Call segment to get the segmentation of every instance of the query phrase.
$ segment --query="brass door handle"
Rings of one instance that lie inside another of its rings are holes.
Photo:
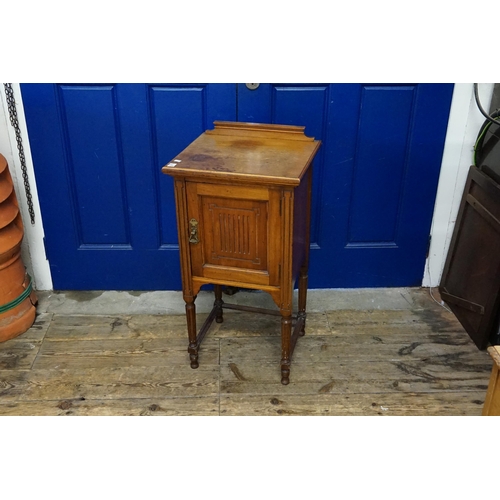
[[[189,242],[195,244],[199,243],[198,230],[198,221],[194,218],[189,221]]]

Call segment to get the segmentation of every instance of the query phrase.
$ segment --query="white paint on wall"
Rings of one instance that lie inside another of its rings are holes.
[[[0,152],[6,159],[14,182],[14,186],[21,211],[25,232],[21,250],[23,261],[34,282],[35,290],[49,290],[53,288],[49,264],[45,254],[43,225],[39,202],[24,112],[19,84],[12,84],[16,102],[16,106],[23,146],[35,215],[35,224],[31,225],[23,179],[15,132],[10,122],[6,98],[3,84],[0,84]]]
[[[469,168],[473,161],[473,148],[480,128],[485,119],[477,107],[474,96],[473,84],[460,83],[455,85],[451,106],[450,114],[439,180],[431,230],[431,242],[425,268],[422,286],[427,287],[435,287],[439,285],[455,223]],[[479,84],[479,95],[483,108],[489,110],[494,84]]]

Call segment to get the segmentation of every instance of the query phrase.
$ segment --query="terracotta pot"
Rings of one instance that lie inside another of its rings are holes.
[[[21,244],[24,234],[24,230],[17,200],[6,159],[0,154],[0,311],[8,309],[0,313],[0,342],[6,341],[23,333],[32,326],[35,318],[37,297],[35,293],[31,288],[31,279],[27,274],[21,256]]]

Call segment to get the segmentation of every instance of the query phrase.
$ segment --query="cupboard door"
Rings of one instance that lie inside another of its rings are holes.
[[[246,187],[242,186],[220,185],[198,182],[187,182],[188,213],[190,232],[190,248],[193,276],[212,280],[245,282],[249,284],[264,285],[278,285],[280,242],[279,190],[256,186]]]

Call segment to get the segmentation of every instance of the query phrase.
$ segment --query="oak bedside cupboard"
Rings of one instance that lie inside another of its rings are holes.
[[[206,131],[162,169],[163,173],[173,176],[174,180],[183,295],[185,299],[191,368],[197,368],[200,344],[214,319],[219,323],[223,321],[223,308],[237,309],[281,316],[281,382],[288,385],[292,354],[298,337],[305,334],[312,171],[312,162],[321,142],[305,136],[304,127],[232,122],[214,122],[214,129]],[[279,311],[227,304],[222,301],[222,285],[263,290],[270,294]],[[214,307],[198,334],[196,324],[195,299],[203,284],[214,284],[215,292]],[[299,291],[298,316],[292,316],[293,289],[297,278]]]

